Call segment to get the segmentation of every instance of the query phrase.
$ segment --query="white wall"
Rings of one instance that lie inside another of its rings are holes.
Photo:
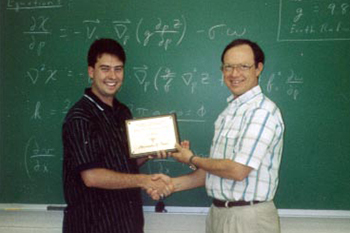
[[[328,212],[312,211],[306,211],[300,210],[298,211],[280,210],[282,233],[350,233],[350,215],[349,211]],[[29,210],[3,210],[0,210],[0,233],[61,233],[63,211]],[[202,213],[190,213],[186,208],[187,213],[155,213],[145,210],[145,233],[201,233],[205,232],[205,222],[206,210],[200,211]],[[315,217],[318,212],[319,217]],[[294,217],[298,215],[300,217]]]

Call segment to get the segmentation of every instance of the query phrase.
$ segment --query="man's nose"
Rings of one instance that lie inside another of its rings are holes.
[[[239,67],[232,67],[231,75],[236,76],[239,74],[240,74],[240,72]]]
[[[118,78],[118,76],[117,71],[111,70],[110,75],[110,77],[114,79]]]

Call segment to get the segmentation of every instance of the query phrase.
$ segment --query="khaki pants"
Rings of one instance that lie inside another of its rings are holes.
[[[276,207],[272,201],[251,205],[227,208],[219,208],[212,205],[209,211],[206,221],[206,233],[280,233],[280,226],[279,219]]]

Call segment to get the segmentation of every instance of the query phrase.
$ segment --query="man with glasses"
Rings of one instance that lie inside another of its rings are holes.
[[[224,82],[233,95],[227,99],[228,105],[224,111],[220,114],[215,123],[215,132],[209,158],[205,158],[194,155],[189,149],[189,141],[184,141],[181,146],[177,145],[178,152],[171,155],[176,159],[197,169],[193,173],[172,179],[176,192],[206,185],[207,194],[214,200],[206,220],[206,233],[276,233],[280,232],[279,218],[273,200],[279,180],[278,175],[282,153],[284,125],[280,111],[274,102],[273,102],[263,94],[258,82],[259,76],[263,70],[264,62],[264,54],[260,47],[255,43],[245,39],[238,39],[230,43],[224,50],[221,57]],[[157,197],[157,193],[153,191],[152,196]]]

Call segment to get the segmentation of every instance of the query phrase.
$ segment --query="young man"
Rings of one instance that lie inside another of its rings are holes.
[[[280,233],[279,219],[273,200],[278,184],[278,174],[282,152],[284,125],[280,111],[276,105],[262,93],[258,80],[264,65],[264,53],[257,44],[245,39],[240,39],[232,42],[226,47],[222,54],[222,70],[225,84],[233,94],[228,99],[228,106],[219,116],[215,123],[215,133],[212,144],[209,158],[204,158],[194,155],[188,148],[188,142],[184,142],[181,146],[177,146],[178,152],[171,155],[179,161],[199,168],[195,172],[181,177],[173,178],[175,192],[201,186],[205,184],[208,195],[214,199],[207,218],[206,233]],[[157,192],[149,193],[157,198]]]
[[[172,189],[169,178],[164,175],[162,180],[152,180],[151,175],[139,174],[138,166],[146,161],[145,157],[134,161],[129,158],[125,124],[125,120],[132,118],[130,110],[116,99],[115,95],[122,85],[124,77],[125,52],[119,43],[111,39],[99,39],[92,44],[88,53],[88,73],[93,82],[91,88],[86,89],[84,95],[70,110],[65,119],[62,132],[64,151],[63,171],[64,193],[67,206],[64,212],[63,233],[111,233],[115,232],[122,233],[142,233],[144,222],[141,195],[141,189],[154,189],[163,195],[167,195]]]

